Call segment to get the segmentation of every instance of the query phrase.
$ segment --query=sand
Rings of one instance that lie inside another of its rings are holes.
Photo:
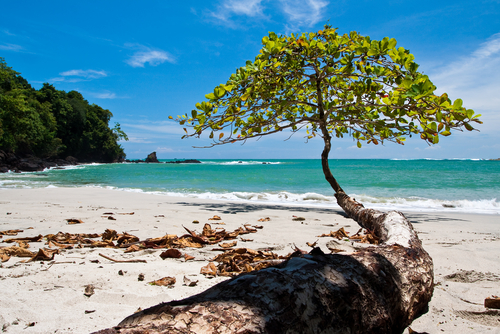
[[[193,295],[225,279],[224,277],[208,278],[199,272],[219,252],[211,250],[218,246],[208,246],[200,249],[190,248],[181,249],[181,253],[194,256],[194,260],[160,258],[161,249],[149,249],[125,254],[123,249],[99,248],[85,248],[66,250],[55,256],[53,261],[21,262],[27,259],[14,257],[0,265],[0,326],[5,333],[87,333],[116,325],[124,318],[134,312],[160,303]],[[263,225],[259,232],[245,235],[249,242],[238,241],[237,247],[245,247],[257,250],[270,250],[281,255],[291,253],[295,246],[304,250],[312,249],[305,242],[315,243],[327,252],[326,244],[332,242],[332,238],[317,238],[318,235],[343,227],[353,234],[359,229],[355,222],[345,217],[340,209],[332,208],[266,205],[176,197],[94,188],[46,188],[42,189],[0,189],[0,231],[15,229],[24,230],[16,237],[29,237],[59,232],[80,233],[101,233],[108,229],[130,233],[142,239],[160,237],[166,234],[186,234],[183,226],[201,233],[204,224],[222,222],[226,225],[212,225],[232,231],[246,224]],[[407,212],[406,215],[413,224],[434,262],[436,288],[427,314],[414,321],[410,328],[418,332],[441,333],[500,333],[500,315],[496,311],[487,313],[483,305],[484,299],[492,295],[500,295],[500,220],[498,215],[476,215],[468,214]],[[176,284],[172,287],[154,286],[147,283],[167,276],[176,277]],[[148,263],[117,263],[102,257],[100,253],[117,260],[145,259]],[[30,243],[30,250],[34,251],[47,246],[44,242]],[[85,285],[94,285],[94,294],[89,297],[84,295]],[[184,276],[199,283],[193,287],[183,285]],[[68,218],[80,219],[84,223],[71,225],[66,222]],[[352,249],[350,242],[341,242],[340,248]],[[0,246],[12,245],[1,242],[14,236],[2,236]],[[221,216],[222,221],[208,221],[215,215]],[[114,220],[108,220],[108,212],[113,212]],[[137,280],[140,273],[145,275],[144,281]],[[257,220],[267,217],[271,219],[262,223]],[[293,220],[294,216],[303,217],[303,221]]]

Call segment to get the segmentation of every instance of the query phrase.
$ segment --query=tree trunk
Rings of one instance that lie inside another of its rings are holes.
[[[127,317],[118,326],[97,332],[101,334],[122,333],[325,333],[401,333],[417,317],[426,312],[433,290],[433,267],[431,258],[423,249],[421,243],[411,225],[401,213],[390,212],[363,223],[381,235],[381,245],[368,247],[351,254],[324,254],[318,247],[308,254],[295,256],[280,265],[241,275],[223,282],[199,294],[182,300],[163,303]],[[356,203],[346,199],[346,204],[358,207]]]

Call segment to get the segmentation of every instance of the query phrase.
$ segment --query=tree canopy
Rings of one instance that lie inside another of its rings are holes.
[[[120,138],[127,139],[126,135],[121,129],[117,122],[114,128],[110,129],[108,124],[112,116],[111,112],[95,104],[91,104],[79,93],[75,91],[66,92],[56,89],[46,82],[40,90],[33,89],[30,84],[15,71],[6,64],[4,59],[0,57],[0,149],[21,154],[32,154],[43,157],[59,156],[63,158],[70,155],[84,161],[99,161],[108,162],[121,159],[125,157],[123,149],[117,142]]]
[[[177,121],[193,128],[184,137],[199,136],[204,132],[209,132],[209,136],[213,141],[211,146],[242,141],[287,130],[293,134],[303,129],[308,140],[319,135],[325,141],[325,150],[322,157],[327,159],[332,137],[352,136],[360,148],[363,142],[377,145],[386,141],[403,144],[407,136],[417,135],[430,144],[438,144],[440,136],[449,136],[453,129],[474,131],[472,122],[481,123],[474,111],[462,106],[462,100],[451,101],[447,94],[435,95],[436,87],[427,76],[420,72],[410,51],[402,47],[398,47],[395,39],[386,37],[379,41],[361,35],[356,32],[340,35],[335,28],[327,25],[323,29],[315,33],[292,34],[288,36],[281,36],[271,32],[262,39],[262,48],[254,61],[247,61],[245,66],[237,69],[225,84],[221,84],[204,97],[208,100],[196,104],[196,108],[191,113],[178,117]]]

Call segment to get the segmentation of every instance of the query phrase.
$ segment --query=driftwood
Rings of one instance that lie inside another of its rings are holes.
[[[427,311],[433,290],[433,261],[424,249],[411,224],[402,213],[394,211],[385,213],[367,209],[342,192],[337,195],[338,202],[349,215],[380,238],[380,244],[351,254],[325,254],[317,247],[308,254],[299,254],[276,266],[240,275],[232,279],[222,282],[199,294],[182,300],[163,303],[127,317],[118,326],[97,332],[101,334],[124,333],[331,333],[401,333],[414,319]]]
[[[113,262],[120,263],[147,263],[147,261],[145,260],[138,259],[124,260],[120,260],[114,259],[105,255],[101,253],[99,253],[100,256],[105,258]]]

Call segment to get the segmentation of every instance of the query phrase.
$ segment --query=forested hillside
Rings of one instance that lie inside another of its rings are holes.
[[[95,104],[91,104],[77,91],[67,92],[55,89],[51,84],[45,83],[39,91],[35,89],[17,72],[8,66],[4,59],[0,57],[0,150],[18,155],[34,155],[42,159],[74,157],[80,161],[110,162],[123,160],[125,156],[124,150],[117,142],[120,138],[128,139],[117,122],[112,130],[108,124],[112,116],[111,112]]]

